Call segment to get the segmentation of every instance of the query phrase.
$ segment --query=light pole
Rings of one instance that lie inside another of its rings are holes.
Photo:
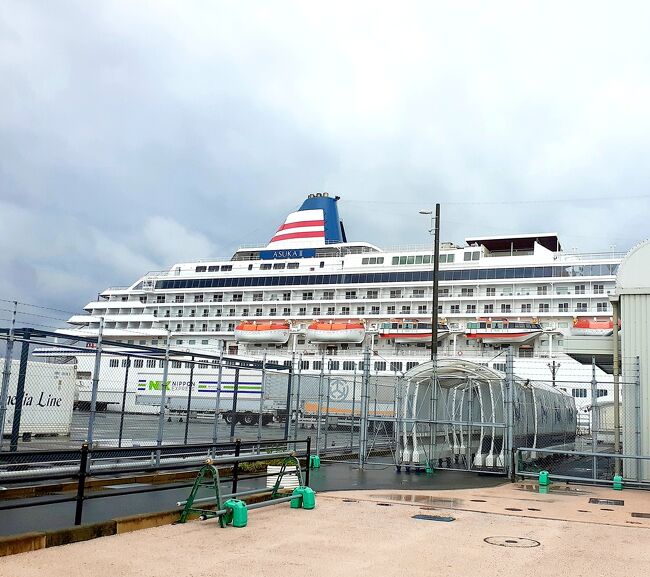
[[[429,215],[431,219],[429,233],[433,233],[434,238],[432,288],[432,307],[431,322],[432,326],[431,341],[431,360],[437,360],[438,346],[438,287],[440,248],[440,204],[436,202],[435,209],[435,215],[432,211],[420,210],[419,213],[425,215]]]

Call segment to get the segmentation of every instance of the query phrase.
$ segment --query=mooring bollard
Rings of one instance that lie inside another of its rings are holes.
[[[541,471],[539,474],[539,483],[540,487],[543,486],[548,486],[550,483],[549,476],[549,472],[547,471]]]
[[[621,475],[615,475],[613,478],[613,489],[616,490],[622,490],[623,488],[623,479]]]
[[[315,469],[321,468],[320,467],[320,457],[317,455],[310,455],[309,462],[309,467]]]

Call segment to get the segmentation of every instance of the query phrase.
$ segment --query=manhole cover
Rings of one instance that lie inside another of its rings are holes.
[[[419,514],[412,516],[413,519],[433,521],[447,522],[451,522],[455,520],[455,518],[450,516],[440,516],[434,515]]]
[[[612,499],[606,499],[590,498],[588,503],[595,504],[603,505],[618,506],[624,506],[624,500]]]
[[[506,547],[511,547],[528,548],[540,546],[540,542],[532,539],[520,537],[498,536],[494,536],[492,537],[488,537],[484,539],[485,542],[492,545],[496,545]]]

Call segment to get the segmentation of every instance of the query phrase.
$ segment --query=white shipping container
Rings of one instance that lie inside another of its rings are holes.
[[[70,435],[75,392],[75,366],[65,364],[54,364],[28,361],[20,422],[19,434],[28,433],[35,435]],[[11,435],[14,420],[20,360],[13,360],[11,365],[4,430],[4,435]],[[4,369],[4,359],[0,359],[0,369]]]

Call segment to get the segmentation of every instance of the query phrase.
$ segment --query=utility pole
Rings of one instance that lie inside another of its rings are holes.
[[[0,387],[0,451],[2,448],[4,432],[5,418],[7,407],[8,391],[12,365],[13,349],[15,338],[15,328],[18,302],[14,300],[13,307],[12,319],[6,346],[6,350],[3,374],[2,375],[2,383]]]
[[[556,388],[556,376],[558,371],[561,366],[561,363],[557,363],[554,359],[552,362],[547,364],[551,372],[552,380],[552,386]]]
[[[431,321],[432,325],[431,342],[431,361],[437,359],[438,327],[438,286],[440,250],[440,204],[436,202],[435,209],[435,215],[432,211],[420,210],[420,214],[431,216],[431,229],[428,231],[434,235],[432,283],[432,304]]]

